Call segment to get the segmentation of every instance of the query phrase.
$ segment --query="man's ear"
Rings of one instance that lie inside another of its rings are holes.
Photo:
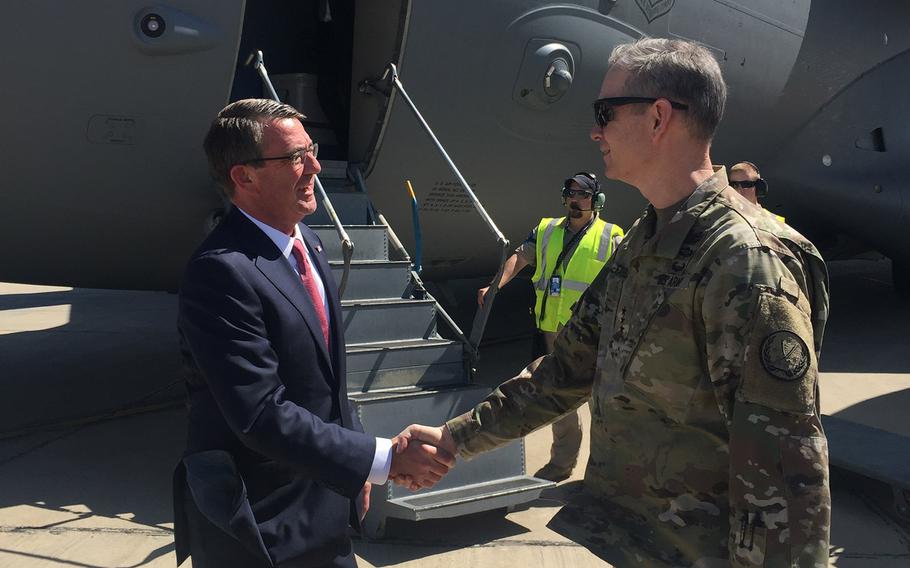
[[[252,183],[254,174],[249,166],[243,165],[233,165],[230,170],[230,178],[236,188],[241,188],[249,186],[250,183]]]
[[[664,99],[659,99],[651,106],[652,132],[652,136],[656,138],[662,137],[665,134],[669,124],[669,120],[673,110],[668,100]]]

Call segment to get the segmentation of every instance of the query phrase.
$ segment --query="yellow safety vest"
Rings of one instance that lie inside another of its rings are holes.
[[[782,223],[786,223],[786,221],[785,217],[772,212],[762,207],[762,211],[776,219]]]
[[[566,232],[563,226],[564,218],[543,218],[538,225],[536,244],[536,267],[532,280],[535,290],[536,299],[535,308],[535,319],[539,330],[554,332],[566,323],[571,315],[571,309],[599,272],[612,254],[614,237],[623,235],[623,231],[620,227],[597,218],[581,238],[568,262],[564,273],[556,264],[562,249]],[[555,273],[561,276],[560,290],[558,295],[549,295],[551,278]],[[542,319],[541,310],[545,295],[548,295]],[[566,264],[564,258],[561,264]]]

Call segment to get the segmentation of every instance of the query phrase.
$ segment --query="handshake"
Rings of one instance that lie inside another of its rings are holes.
[[[393,447],[389,479],[414,491],[431,487],[441,480],[455,464],[456,445],[447,426],[432,427],[413,424],[392,439]]]

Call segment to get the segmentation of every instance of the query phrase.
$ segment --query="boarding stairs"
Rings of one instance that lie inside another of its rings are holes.
[[[473,407],[490,392],[490,388],[472,383],[472,346],[438,302],[426,291],[405,251],[363,191],[359,191],[343,163],[325,163],[320,179],[341,223],[354,245],[342,303],[342,323],[346,341],[348,394],[367,433],[392,438],[413,422],[434,426]],[[461,460],[435,488],[414,492],[389,482],[383,487],[373,487],[370,510],[363,527],[368,538],[382,537],[388,518],[418,520],[451,517],[493,509],[505,509],[536,499],[542,490],[554,483],[526,475],[523,439],[469,461]],[[337,281],[341,283],[344,270],[343,252],[336,226],[322,206],[314,215],[307,218],[307,223],[321,238]],[[447,331],[448,340],[440,334],[440,322]]]

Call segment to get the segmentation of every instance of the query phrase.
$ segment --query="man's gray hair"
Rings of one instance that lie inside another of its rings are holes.
[[[230,176],[230,170],[234,165],[263,158],[261,148],[264,129],[269,122],[287,118],[301,120],[306,117],[292,106],[267,99],[243,99],[230,104],[220,111],[212,123],[203,143],[208,160],[210,174],[228,198],[232,197],[234,189]]]
[[[710,141],[723,115],[727,93],[727,88],[716,60],[707,48],[692,42],[659,38],[643,38],[634,42],[615,46],[608,61],[611,67],[615,65],[628,72],[624,95],[666,98],[690,106],[685,113],[691,133],[700,140]]]

